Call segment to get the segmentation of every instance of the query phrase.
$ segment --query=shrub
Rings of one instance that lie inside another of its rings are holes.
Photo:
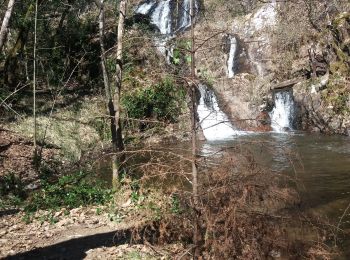
[[[161,121],[165,121],[174,122],[181,113],[181,108],[183,105],[185,95],[183,90],[173,83],[173,81],[169,79],[166,79],[161,82],[155,85],[140,89],[129,93],[122,98],[122,104],[128,117],[138,119],[148,119],[153,118]]]

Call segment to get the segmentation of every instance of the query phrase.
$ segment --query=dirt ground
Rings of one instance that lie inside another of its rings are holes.
[[[7,130],[0,125],[0,178],[7,174],[13,174],[20,179],[22,183],[27,184],[32,183],[39,179],[33,165],[33,153],[34,155],[33,143],[32,141],[20,136],[14,132]],[[56,149],[50,148],[44,148],[42,151],[42,160],[47,163],[53,162],[56,154],[57,156],[58,150]]]
[[[55,213],[56,223],[51,223],[46,220],[41,220],[39,216],[43,216],[49,212],[40,211],[36,215],[39,217],[31,223],[25,223],[24,218],[24,213],[2,212],[3,216],[0,216],[0,259],[169,259],[169,253],[173,254],[182,250],[181,245],[171,245],[166,248],[156,248],[150,245],[129,245],[131,237],[132,228],[144,225],[143,218],[130,217],[124,221],[117,221],[106,208],[95,207],[73,209],[67,212],[64,209]],[[100,214],[95,213],[100,210],[104,212]],[[129,219],[133,218],[133,222]]]

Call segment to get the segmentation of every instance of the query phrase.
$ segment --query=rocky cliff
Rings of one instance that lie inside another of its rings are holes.
[[[196,48],[196,72],[201,81],[212,87],[218,96],[221,109],[227,113],[236,127],[253,130],[271,130],[271,112],[275,105],[275,92],[287,90],[293,94],[294,105],[290,128],[329,133],[350,134],[349,125],[350,102],[349,91],[349,34],[349,15],[350,5],[347,0],[333,1],[321,1],[281,2],[275,0],[263,3],[259,1],[229,1],[205,0],[196,2],[196,24],[195,28]],[[151,17],[151,24],[156,25],[162,37],[168,39],[166,57],[171,68],[174,62],[178,67],[174,71],[180,71],[186,69],[186,62],[181,62],[179,53],[183,53],[187,47],[189,16],[183,9],[189,8],[187,0],[175,1],[168,0],[159,2],[152,0],[139,2],[138,12]],[[161,30],[166,24],[169,31]],[[178,27],[183,23],[187,25]]]

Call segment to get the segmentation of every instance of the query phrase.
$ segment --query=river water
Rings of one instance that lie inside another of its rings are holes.
[[[276,133],[278,132],[262,133],[242,133],[229,139],[213,141],[205,141],[200,144],[201,155],[209,159],[213,157],[218,157],[223,149],[228,148],[233,148],[244,151],[249,151],[254,155],[256,162],[268,170],[279,174],[283,174],[291,177],[295,181],[301,200],[301,211],[308,213],[312,213],[324,220],[329,221],[329,225],[338,226],[344,232],[339,232],[339,237],[337,241],[340,249],[345,254],[336,259],[350,259],[350,210],[344,214],[344,213],[350,202],[350,138],[342,136],[329,136],[318,134],[310,134],[298,132]],[[189,155],[190,147],[190,143],[178,143],[164,147],[159,145],[152,149],[170,151],[184,156]],[[110,160],[99,162],[98,171],[104,180],[111,180],[111,175]],[[331,246],[334,241],[330,241]]]
[[[302,202],[301,209],[306,212],[311,212],[323,218],[328,219],[331,225],[337,226],[344,231],[345,235],[340,236],[338,243],[345,255],[338,259],[350,259],[350,211],[345,214],[344,213],[350,202],[350,138],[341,136],[328,136],[317,134],[310,134],[294,132],[284,133],[272,133],[259,133],[240,135],[230,140],[207,142],[203,144],[202,153],[207,156],[211,154],[215,154],[224,147],[240,147],[241,149],[248,150],[254,155],[257,162],[271,171],[287,175],[296,180],[297,186]],[[339,221],[343,215],[341,223]]]

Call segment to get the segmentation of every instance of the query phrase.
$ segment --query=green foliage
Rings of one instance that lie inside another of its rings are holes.
[[[326,90],[322,92],[322,97],[325,102],[333,107],[333,111],[338,114],[344,115],[345,114],[350,113],[350,109],[348,105],[349,99],[349,94],[350,88],[349,88],[347,80],[341,76],[337,75],[332,75],[330,78],[329,83]]]
[[[170,209],[172,213],[179,214],[183,211],[182,210],[180,206],[180,202],[178,198],[179,197],[173,196],[171,198],[171,207]]]
[[[24,189],[24,186],[21,180],[13,174],[11,173],[0,178],[0,209],[6,209],[15,207],[21,205],[23,201],[26,197],[26,193]]]
[[[191,47],[191,41],[187,40],[180,40],[176,43],[176,47],[174,49],[173,54],[173,58],[172,62],[176,65],[189,64],[191,63],[191,57],[190,53]]]
[[[100,118],[93,121],[92,125],[97,132],[101,140],[106,141],[110,140],[112,139],[110,125],[109,119],[104,118]]]
[[[89,180],[86,173],[82,172],[77,172],[79,173],[64,176],[59,178],[58,182],[53,184],[48,183],[44,183],[41,190],[33,194],[31,199],[25,208],[27,212],[33,212],[42,209],[57,209],[64,207],[69,209],[92,204],[103,204],[111,200],[112,196],[112,191],[103,187],[103,183],[93,180]]]
[[[125,109],[127,114],[129,118],[143,119],[147,119],[152,118],[164,121],[174,122],[181,113],[181,108],[183,104],[184,96],[185,96],[184,91],[177,86],[170,79],[166,79],[158,84],[141,89],[137,89],[136,91],[129,93],[122,98],[122,104]]]

